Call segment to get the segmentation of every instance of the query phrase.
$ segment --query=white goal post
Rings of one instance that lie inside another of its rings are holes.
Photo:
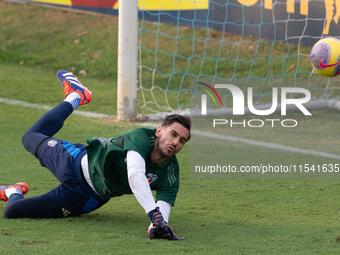
[[[118,61],[117,84],[117,116],[118,120],[129,121],[135,121],[136,117],[137,93],[137,73],[138,39],[138,0],[125,0],[119,2],[119,14],[118,45]]]

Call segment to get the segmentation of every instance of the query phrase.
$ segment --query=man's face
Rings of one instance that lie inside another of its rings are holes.
[[[158,139],[159,137],[157,146],[162,156],[166,157],[170,157],[176,154],[183,148],[184,144],[188,141],[189,137],[189,131],[185,127],[180,124],[175,122],[170,125],[166,127],[161,127],[163,126],[158,127],[156,131],[156,136]]]

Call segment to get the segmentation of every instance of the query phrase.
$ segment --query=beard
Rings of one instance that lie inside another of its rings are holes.
[[[165,152],[161,149],[160,142],[161,139],[157,139],[159,140],[155,143],[155,150],[157,154],[160,158],[168,158],[174,155],[172,154],[174,153],[167,154],[169,153],[163,153]]]

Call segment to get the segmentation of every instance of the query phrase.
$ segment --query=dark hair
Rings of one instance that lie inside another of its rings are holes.
[[[163,122],[161,126],[164,127],[170,126],[173,123],[178,123],[182,125],[184,127],[189,131],[189,135],[188,139],[189,141],[190,137],[191,121],[189,117],[177,114],[173,114],[171,115],[167,115]]]

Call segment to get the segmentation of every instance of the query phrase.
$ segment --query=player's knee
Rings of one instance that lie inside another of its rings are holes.
[[[27,146],[29,141],[29,131],[28,131],[22,136],[21,141],[25,149],[27,150]]]
[[[29,130],[23,135],[21,140],[24,147],[24,148],[35,156],[36,156],[35,153],[36,149],[35,144],[32,140],[33,140],[31,134],[30,130]]]
[[[8,204],[3,212],[3,215],[7,218],[20,218],[19,213],[16,207],[11,204]]]
[[[30,129],[23,135],[21,140],[23,145],[26,150],[36,157],[37,157],[37,152],[42,142],[48,138],[47,136],[40,133],[35,133]]]

